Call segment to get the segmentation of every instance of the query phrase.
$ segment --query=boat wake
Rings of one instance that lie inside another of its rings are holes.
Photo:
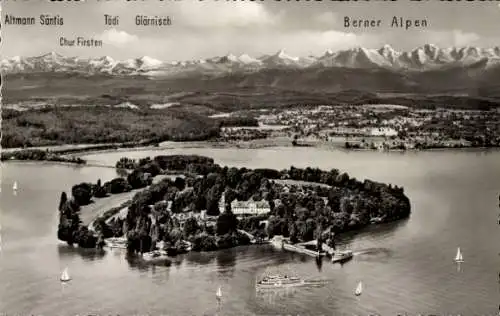
[[[366,249],[354,251],[354,255],[359,259],[356,260],[362,260],[369,261],[385,259],[392,257],[393,253],[393,251],[387,248],[368,248]]]
[[[324,286],[329,283],[331,282],[331,280],[325,280],[327,279],[322,280],[304,280],[305,286],[314,287],[320,287]]]
[[[326,280],[304,280],[301,282],[297,284],[280,286],[274,287],[261,287],[257,286],[256,288],[258,292],[273,292],[290,291],[291,289],[302,288],[309,288],[322,287],[326,285],[332,281],[328,280],[324,279]]]

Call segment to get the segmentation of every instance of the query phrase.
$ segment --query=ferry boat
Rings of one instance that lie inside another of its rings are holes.
[[[256,287],[259,289],[270,289],[277,288],[290,287],[304,285],[305,281],[297,277],[285,275],[271,275],[266,277],[265,277],[260,281],[257,282]]]
[[[353,258],[353,252],[350,250],[347,250],[343,251],[335,251],[333,254],[331,261],[333,263],[342,263],[347,261]]]

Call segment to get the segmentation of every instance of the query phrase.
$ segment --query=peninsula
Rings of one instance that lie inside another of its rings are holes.
[[[64,191],[59,202],[60,220],[58,234],[60,240],[86,248],[102,247],[105,238],[126,236],[128,251],[134,253],[147,252],[154,249],[160,242],[167,247],[181,247],[184,241],[190,241],[193,251],[208,251],[249,244],[251,235],[260,240],[283,234],[293,242],[316,240],[328,242],[332,234],[362,228],[372,223],[389,222],[405,218],[410,215],[410,203],[402,188],[368,180],[361,182],[336,169],[328,171],[312,168],[301,169],[292,167],[284,170],[235,168],[218,166],[212,158],[198,156],[172,155],[136,160],[121,158],[116,167],[129,170],[127,175],[102,184],[100,180],[95,184],[83,183],[73,186],[70,199]],[[123,201],[111,210],[100,210],[91,221],[81,222],[88,205],[99,199],[108,199],[110,195],[121,194],[138,190],[130,201]]]

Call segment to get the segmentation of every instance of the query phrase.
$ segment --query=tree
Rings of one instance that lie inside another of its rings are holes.
[[[112,229],[106,222],[103,218],[98,218],[95,222],[94,226],[96,230],[102,234],[104,238],[108,238],[113,237],[114,234]]]
[[[184,178],[178,177],[177,176],[174,182],[174,186],[176,186],[179,190],[180,191],[184,190],[186,186],[186,182]]]
[[[293,243],[297,243],[299,241],[298,238],[298,228],[296,223],[294,222],[290,222],[288,226],[289,234],[290,241]]]
[[[131,190],[130,186],[126,180],[122,178],[116,178],[110,181],[110,193],[114,194],[126,192]]]
[[[92,232],[88,230],[89,229],[85,226],[80,226],[78,230],[76,232],[76,237],[75,239],[80,247],[85,248],[95,248],[97,244],[97,237],[94,236]]]
[[[216,231],[217,235],[222,235],[236,231],[238,223],[238,221],[235,215],[230,211],[225,211],[227,212],[222,213],[217,219]]]
[[[134,169],[136,168],[138,164],[137,163],[134,159],[132,159],[125,157],[123,157],[119,159],[119,160],[116,164],[116,168],[119,169]]]
[[[68,199],[67,200],[67,196],[66,192],[63,191],[61,194],[58,210],[61,211],[63,207],[66,203]]]
[[[206,195],[206,206],[207,214],[210,215],[217,215],[220,213],[219,206],[219,200],[220,196],[218,192],[218,187],[214,185],[208,191]]]
[[[149,184],[146,180],[145,175],[142,171],[135,169],[132,173],[127,176],[127,181],[130,185],[132,189],[136,189],[145,187]]]
[[[192,240],[193,244],[193,250],[198,251],[210,251],[217,250],[217,245],[215,237],[206,233],[207,232],[202,232],[194,237]]]
[[[195,218],[191,217],[189,218],[188,218],[184,224],[184,229],[183,227],[185,239],[186,238],[196,234],[200,229],[198,223]]]
[[[80,205],[86,205],[90,203],[92,196],[92,188],[90,184],[88,183],[82,183],[72,187],[72,195],[76,202]]]
[[[171,230],[169,234],[169,239],[172,244],[174,244],[178,242],[178,241],[182,239],[182,232],[177,228],[175,228]]]
[[[101,184],[101,179],[98,179],[96,186],[95,186],[93,195],[98,198],[106,197],[107,196],[107,192],[105,188]]]

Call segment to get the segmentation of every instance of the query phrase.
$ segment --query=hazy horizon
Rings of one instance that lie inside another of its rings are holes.
[[[329,49],[335,51],[358,47],[377,49],[387,44],[399,51],[408,51],[426,44],[433,44],[441,48],[457,46],[476,46],[487,48],[498,46],[500,41],[496,25],[500,15],[500,8],[496,3],[484,2],[477,3],[441,2],[313,2],[221,2],[184,0],[177,2],[150,1],[146,2],[85,2],[79,3],[29,2],[2,2],[2,23],[7,14],[17,16],[32,16],[37,18],[41,14],[58,15],[64,18],[64,26],[42,26],[38,24],[29,26],[2,25],[2,58],[39,56],[52,51],[65,56],[74,56],[85,58],[108,56],[118,60],[147,56],[164,61],[202,59],[230,54],[238,56],[244,53],[254,57],[275,53],[282,49],[289,55],[298,57],[319,56]],[[378,28],[361,30],[344,27],[344,15],[353,18],[391,20],[393,16],[428,20],[428,28],[415,30],[391,27],[385,24]],[[73,37],[78,36],[91,37],[103,40],[104,44],[101,48],[63,47],[59,45],[59,37]],[[135,15],[168,16],[172,17],[172,27],[136,26],[134,21]],[[116,26],[104,26],[104,14],[120,15],[120,24]]]

